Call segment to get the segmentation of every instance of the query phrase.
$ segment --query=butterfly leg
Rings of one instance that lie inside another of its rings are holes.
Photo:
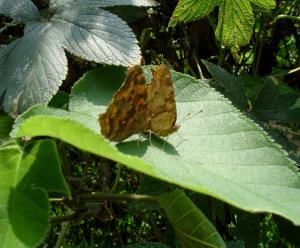
[[[152,131],[149,131],[149,143],[151,147],[153,147],[152,142]]]

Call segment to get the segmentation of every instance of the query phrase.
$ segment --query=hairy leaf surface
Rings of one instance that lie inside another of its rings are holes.
[[[79,148],[114,160],[136,170],[165,181],[202,193],[207,194],[245,210],[256,212],[262,211],[276,213],[300,225],[300,180],[298,171],[293,162],[288,158],[286,153],[256,124],[245,116],[226,99],[203,81],[198,81],[191,77],[178,73],[172,72],[176,96],[179,130],[164,140],[153,134],[144,138],[137,135],[121,143],[115,144],[109,141],[99,134],[98,113],[104,111],[114,92],[114,87],[108,87],[104,81],[97,81],[81,79],[72,95],[70,105],[74,106],[72,101],[76,99],[76,112],[59,111],[42,106],[31,109],[19,119],[12,135],[17,137],[24,136],[49,136],[61,139]],[[84,109],[88,101],[90,110],[84,113],[79,109]],[[116,79],[112,70],[110,78],[107,73],[106,80]],[[98,70],[90,73],[96,77],[101,75]],[[97,89],[99,93],[98,104],[95,95]],[[95,83],[98,87],[89,87]],[[84,93],[79,93],[81,87]],[[81,94],[78,98],[74,94]],[[92,110],[94,104],[96,111]],[[122,80],[117,83],[121,84]]]
[[[51,24],[33,24],[27,26],[25,36],[11,43],[0,51],[0,61],[1,65],[0,70],[0,96],[5,90],[4,107],[9,112],[18,113],[23,111],[36,103],[43,103],[48,102],[57,91],[60,84],[65,77],[67,72],[67,61],[64,50],[57,42],[59,38],[51,29]]]

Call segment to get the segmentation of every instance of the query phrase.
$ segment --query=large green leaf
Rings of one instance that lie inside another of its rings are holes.
[[[210,195],[228,203],[248,211],[265,211],[275,213],[291,220],[295,223],[300,224],[300,179],[297,169],[284,151],[276,144],[268,136],[258,125],[246,117],[225,98],[207,85],[207,81],[200,81],[180,73],[172,72],[176,96],[179,130],[163,140],[154,135],[144,139],[136,135],[125,141],[116,145],[99,134],[99,127],[97,121],[98,111],[103,111],[114,92],[110,79],[116,77],[111,69],[111,77],[106,73],[106,82],[102,80],[97,81],[81,79],[72,94],[70,106],[76,98],[74,94],[80,95],[76,104],[76,110],[84,109],[85,104],[89,106],[90,110],[78,113],[51,109],[44,106],[38,106],[31,109],[18,119],[12,135],[16,137],[27,136],[49,136],[61,139],[81,149],[119,162],[131,168],[162,180],[167,181],[198,192]],[[85,76],[92,78],[100,77],[103,72],[96,70]],[[99,101],[95,96],[95,91],[99,92]],[[95,106],[95,112],[91,109]]]
[[[54,141],[46,140],[29,144],[23,151],[17,144],[10,144],[0,147],[0,210],[0,247],[22,248],[23,247],[35,247],[40,243],[47,233],[49,226],[49,210],[50,206],[48,200],[47,191],[53,191],[62,192],[69,196],[68,189],[63,179],[62,175],[56,146]]]
[[[251,5],[253,3],[263,8],[270,9],[275,7],[275,0],[218,0],[220,1],[212,0],[180,0],[172,16],[169,25],[174,27],[179,22],[187,22],[199,19],[207,15],[217,6],[219,7],[219,14],[217,28],[215,32],[217,38],[222,44],[231,48],[238,47],[248,43],[252,34],[252,30],[254,22],[254,17]]]
[[[169,220],[175,231],[177,238],[180,240],[182,247],[189,248],[203,248],[207,247],[216,248],[226,247],[221,237],[214,227],[201,211],[201,210],[196,207],[191,200],[187,197],[183,191],[176,191],[161,196],[157,198],[165,211]]]
[[[25,22],[24,36],[7,45],[0,48],[0,95],[4,94],[4,107],[7,112],[18,113],[22,113],[31,106],[38,103],[47,103],[57,91],[67,73],[67,62],[64,50],[65,49],[74,54],[87,60],[102,63],[120,65],[128,65],[140,63],[140,50],[138,46],[138,42],[129,26],[121,19],[117,16],[99,7],[129,4],[141,6],[148,6],[157,4],[152,0],[119,1],[91,1],[91,6],[83,1],[76,1],[66,0],[64,1],[52,1],[50,10],[51,14],[49,18],[45,19],[39,16],[38,13],[35,15],[29,13],[31,17],[30,21]],[[0,0],[0,13],[8,14],[14,18],[19,14],[18,9],[24,7],[23,12],[27,10],[28,1],[9,0]],[[16,11],[13,10],[16,5]]]

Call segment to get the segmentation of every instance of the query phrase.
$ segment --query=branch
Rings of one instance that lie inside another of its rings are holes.
[[[299,16],[295,16],[280,14],[282,15],[278,15],[274,20],[274,22],[276,22],[281,19],[286,19],[293,20],[297,22],[300,22],[300,18]]]
[[[96,192],[92,192],[94,193],[83,194],[79,195],[79,201],[105,201],[103,200],[110,201],[144,201],[157,202],[156,198],[148,195],[134,194],[121,194],[123,195],[110,193]]]

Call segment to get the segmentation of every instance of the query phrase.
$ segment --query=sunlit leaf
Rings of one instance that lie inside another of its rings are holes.
[[[38,106],[25,113],[18,119],[12,135],[16,137],[27,136],[48,136],[60,139],[81,149],[119,162],[131,168],[157,178],[201,193],[210,195],[235,206],[253,212],[271,212],[285,217],[296,223],[300,224],[300,179],[297,169],[284,151],[256,124],[241,113],[225,98],[207,85],[206,81],[200,81],[183,74],[172,72],[176,96],[179,130],[163,140],[153,134],[147,138],[143,139],[139,136],[133,136],[127,141],[115,145],[100,135],[100,128],[97,119],[99,114],[104,111],[114,92],[114,88],[121,84],[124,71],[110,69],[107,70],[106,79],[119,78],[119,82],[112,82],[113,86],[102,80],[93,81],[92,78],[99,78],[103,71],[95,70],[86,77],[81,79],[72,94],[70,106],[74,106],[72,102],[76,100],[75,112],[56,110],[42,106]],[[84,107],[89,105],[89,110],[83,112]],[[119,72],[121,76],[112,76]],[[95,96],[99,91],[99,99]]]
[[[218,0],[220,1],[212,0],[180,0],[174,11],[169,24],[171,26],[175,26],[177,23],[182,22],[186,23],[192,21],[202,18],[210,13],[215,7],[219,7],[218,25],[215,31],[215,35],[222,45],[232,48],[237,48],[248,43],[251,37],[254,21],[254,17],[251,2],[262,8],[271,9],[275,7],[275,0]]]

